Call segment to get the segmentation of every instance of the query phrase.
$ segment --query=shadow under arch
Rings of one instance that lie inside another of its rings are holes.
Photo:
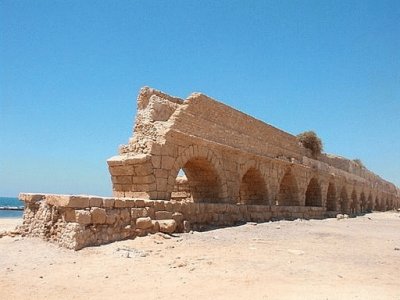
[[[277,197],[276,205],[283,206],[298,206],[300,205],[299,201],[298,188],[297,182],[294,175],[289,171],[288,170],[280,181],[279,190]]]
[[[367,202],[367,211],[371,212],[372,211],[374,206],[373,201],[373,197],[370,191]]]
[[[360,197],[359,204],[361,205],[359,205],[361,213],[363,213],[367,211],[367,202],[366,197],[364,192],[361,192]]]
[[[350,211],[353,215],[354,214],[358,212],[358,201],[356,191],[353,189],[351,196]]]
[[[222,170],[222,164],[215,154],[211,150],[207,150],[206,155],[202,154],[196,153],[188,147],[175,161],[173,170],[171,170],[169,178],[173,178],[173,180],[169,180],[167,191],[170,196],[173,191],[175,182],[181,168],[185,174],[193,202],[198,202],[217,203],[226,202],[227,194],[227,187],[225,177]],[[173,183],[169,181],[174,181]]]
[[[340,209],[342,213],[348,213],[349,211],[349,201],[347,191],[345,186],[343,186],[341,190],[340,197],[339,196],[339,201]]]
[[[334,183],[333,182],[329,182],[327,193],[327,200],[326,205],[327,211],[335,211],[337,210],[336,191],[336,187]]]
[[[320,185],[317,178],[313,177],[310,181],[307,188],[305,196],[305,206],[322,206],[322,194]]]
[[[268,205],[268,192],[265,181],[260,171],[254,167],[250,167],[247,171],[243,176],[241,180],[239,191],[239,203],[244,204]]]

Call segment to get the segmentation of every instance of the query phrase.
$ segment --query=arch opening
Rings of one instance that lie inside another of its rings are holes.
[[[242,179],[240,186],[239,193],[239,203],[244,204],[258,204],[256,205],[264,204],[268,204],[268,196],[267,191],[264,180],[260,171],[254,168],[250,168],[245,174]]]
[[[369,194],[367,202],[367,210],[368,212],[372,212],[373,208],[373,198],[371,194]]]
[[[196,157],[187,161],[178,173],[178,174],[174,189],[179,185],[177,181],[182,180],[181,184],[186,193],[189,197],[185,197],[186,200],[190,200],[194,202],[206,202],[211,203],[216,202],[220,202],[222,191],[221,186],[221,181],[215,168],[206,158]],[[186,175],[186,179],[182,176],[179,175],[183,173]]]
[[[322,195],[321,188],[316,178],[312,178],[309,183],[306,191],[305,204],[307,206],[322,206]]]
[[[339,201],[340,205],[340,209],[342,213],[348,213],[349,211],[349,204],[347,192],[345,187],[343,187],[340,194],[340,198]]]
[[[353,214],[357,213],[358,211],[358,202],[357,195],[355,191],[356,190],[353,190],[351,196],[350,212]]]
[[[327,197],[327,202],[326,207],[327,205],[327,211],[335,211],[337,210],[336,199],[336,189],[334,183],[330,182],[328,186]]]
[[[177,176],[173,189],[171,193],[171,200],[180,201],[193,201],[191,194],[187,176],[183,170],[184,169],[180,169]]]
[[[361,213],[362,213],[366,212],[367,208],[367,203],[366,198],[364,192],[362,192],[360,196],[360,209]]]
[[[276,205],[285,206],[299,206],[298,188],[296,180],[293,174],[289,173],[285,174],[280,183],[278,196],[277,197]]]
[[[380,211],[378,210],[382,209],[380,207],[380,201],[378,197],[376,197],[375,200],[374,210]]]

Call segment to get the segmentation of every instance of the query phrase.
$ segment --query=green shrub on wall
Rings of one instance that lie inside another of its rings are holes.
[[[305,131],[305,132],[298,134],[297,137],[301,145],[311,151],[313,157],[316,158],[320,155],[323,149],[323,145],[321,140],[314,131]]]

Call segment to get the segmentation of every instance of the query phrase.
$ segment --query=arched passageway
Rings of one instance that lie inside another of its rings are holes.
[[[327,201],[326,205],[327,211],[335,211],[337,210],[336,195],[336,188],[334,183],[332,182],[330,182],[328,186],[327,197]]]
[[[367,210],[368,212],[372,212],[374,206],[373,202],[373,198],[371,194],[369,194],[367,202]]]
[[[239,192],[239,203],[246,204],[268,204],[268,198],[267,191],[264,180],[260,171],[254,168],[250,168],[245,174],[242,179]]]
[[[364,192],[362,192],[360,196],[360,202],[359,200],[360,206],[360,210],[362,213],[366,212],[367,208],[367,203],[366,198]]]
[[[374,210],[379,211],[381,210],[380,204],[380,200],[377,196],[375,199],[375,201]]]
[[[282,179],[280,183],[279,190],[277,197],[276,205],[285,206],[297,206],[300,204],[299,201],[298,188],[296,180],[293,174],[287,172]]]
[[[349,211],[349,201],[347,192],[345,187],[343,187],[341,191],[339,201],[340,205],[340,209],[342,213],[348,213]]]
[[[220,202],[221,198],[221,181],[215,169],[211,163],[207,159],[203,158],[191,158],[182,168],[187,178],[191,196],[194,202]]]
[[[177,176],[173,190],[171,194],[171,199],[177,201],[191,201],[193,200],[191,194],[189,185],[188,180],[186,175],[182,169],[180,169]]]
[[[358,202],[357,195],[355,190],[353,190],[351,195],[350,212],[353,214],[357,213],[359,211],[358,206]]]
[[[305,198],[305,206],[322,206],[322,197],[321,188],[316,178],[312,178],[307,188]]]

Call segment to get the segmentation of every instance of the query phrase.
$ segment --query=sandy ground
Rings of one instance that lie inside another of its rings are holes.
[[[240,299],[400,299],[400,213],[387,212],[369,214],[360,217],[342,220],[331,219],[306,221],[302,220],[272,222],[255,225],[251,224],[190,234],[182,234],[175,237],[156,235],[89,248],[76,252],[60,248],[55,245],[31,238],[5,237],[0,239],[0,299]],[[0,230],[14,226],[20,219],[0,219]]]

